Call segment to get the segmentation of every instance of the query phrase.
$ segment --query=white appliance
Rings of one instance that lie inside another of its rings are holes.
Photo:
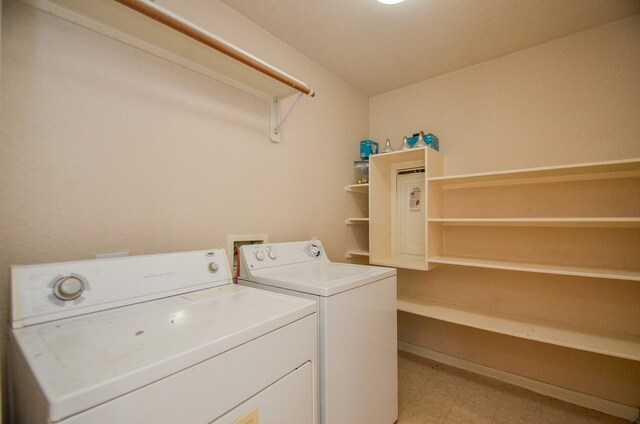
[[[335,263],[328,260],[320,241],[306,241],[260,245],[246,245],[241,247],[239,284],[316,300],[319,308],[320,406],[321,424],[392,424],[398,419],[397,387],[396,269]]]
[[[230,284],[230,274],[224,249],[12,267],[12,323],[10,355],[10,392],[13,422],[24,424],[37,423],[91,424],[136,423],[296,424],[317,422],[317,307],[313,301]]]

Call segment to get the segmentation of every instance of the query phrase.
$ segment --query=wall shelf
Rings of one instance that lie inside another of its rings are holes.
[[[634,217],[611,217],[609,218],[428,218],[426,222],[433,223],[438,223],[451,226],[511,226],[534,227],[564,227],[625,228],[640,228],[640,218]]]
[[[521,169],[482,173],[454,175],[450,176],[439,176],[428,178],[428,182],[440,184],[444,188],[462,188],[497,185],[552,182],[614,178],[640,176],[640,158],[633,159],[587,163],[558,166]]]
[[[369,218],[348,218],[345,220],[345,224],[350,225],[364,225],[369,224]]]
[[[171,12],[147,0],[19,0],[24,3],[56,16],[132,46],[266,100],[270,102],[270,136],[273,141],[279,141],[279,130],[284,120],[280,121],[278,117],[279,100],[300,92],[311,96],[315,94],[305,83],[295,78]]]
[[[367,183],[365,184],[357,184],[347,185],[344,189],[348,192],[361,193],[368,193],[369,191],[369,184]]]
[[[640,337],[636,336],[595,331],[539,320],[508,315],[467,307],[408,296],[398,296],[398,310],[465,326],[507,335],[616,357],[640,361]]]
[[[640,250],[637,244],[637,233],[640,228],[640,159],[633,159],[586,163],[485,173],[448,176],[427,176],[428,204],[427,215],[429,246],[427,261],[432,268],[440,264],[561,275],[634,281],[640,281]],[[511,253],[503,248],[511,237],[518,252],[509,257]],[[451,217],[463,213],[473,217]],[[534,217],[522,217],[526,212]],[[503,215],[498,218],[487,218],[495,215]]]
[[[640,281],[640,271],[618,270],[610,269],[554,265],[519,262],[488,260],[462,257],[445,256],[429,257],[429,262],[436,264],[440,264],[464,266],[527,272],[587,277],[635,281]]]

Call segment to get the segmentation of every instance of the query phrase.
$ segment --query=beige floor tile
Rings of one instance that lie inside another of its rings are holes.
[[[458,396],[467,382],[468,376],[447,370],[441,370],[439,369],[424,379],[423,388],[424,390],[428,390],[440,393],[449,396]]]
[[[457,396],[451,396],[427,390],[421,390],[416,396],[412,402],[431,412],[435,416],[445,418],[455,401]]]
[[[521,418],[530,418],[535,417],[539,418],[541,414],[542,402],[542,395],[520,388],[508,384],[503,391],[497,409],[496,415],[503,417],[514,416]]]
[[[456,424],[463,423],[486,424],[628,424],[628,421],[590,410],[493,379],[420,358],[412,354],[399,352],[399,424]]]
[[[414,373],[422,373],[425,368],[426,368],[424,364],[409,358],[398,358],[398,365],[399,369],[408,371]]]
[[[403,408],[399,412],[398,424],[442,424],[446,415],[445,413],[431,411],[414,402],[410,402]]]
[[[491,424],[493,416],[493,413],[465,404],[460,403],[456,403],[451,409],[444,422],[444,424]]]
[[[497,410],[498,404],[502,394],[502,390],[500,387],[496,387],[483,383],[479,383],[475,381],[468,381],[462,390],[457,400],[457,403],[463,404],[483,411],[492,414]]]
[[[399,386],[407,387],[413,389],[418,389],[422,386],[424,381],[423,374],[422,370],[412,370],[404,368],[398,368],[398,382]]]
[[[401,408],[410,402],[414,400],[417,395],[418,391],[417,389],[409,389],[405,387],[401,386],[399,386],[398,401],[399,407]]]
[[[528,394],[526,392],[518,393],[509,392],[505,389],[502,394],[496,411],[494,417],[493,424],[539,424],[541,419],[542,399]]]

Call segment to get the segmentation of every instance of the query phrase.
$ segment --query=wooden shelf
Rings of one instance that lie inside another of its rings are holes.
[[[509,226],[532,227],[587,227],[610,228],[640,228],[640,218],[634,217],[610,217],[606,218],[430,218],[426,220],[430,223],[440,223],[444,225],[455,226]]]
[[[388,267],[408,269],[425,271],[428,270],[428,264],[424,258],[416,259],[411,259],[402,257],[379,257],[374,259],[370,259],[370,264],[375,265],[388,266]]]
[[[398,310],[435,319],[492,332],[567,347],[636,361],[640,361],[640,336],[635,336],[595,331],[548,322],[492,312],[414,297],[398,296]]]
[[[345,190],[349,192],[362,193],[368,193],[369,191],[369,184],[367,183],[365,184],[358,184],[346,185]]]
[[[539,183],[546,182],[569,181],[640,176],[640,158],[633,159],[590,163],[575,164],[562,166],[542,167],[483,173],[442,176],[427,178],[429,183],[439,183],[444,188],[460,188],[508,184]]]
[[[351,249],[353,250],[348,250],[345,255],[347,259],[350,259],[354,257],[369,257],[369,252],[365,250],[355,249]]]
[[[369,218],[348,218],[345,220],[345,224],[350,225],[365,224],[369,224]]]
[[[299,91],[203,44],[112,0],[20,0],[23,2],[49,13],[158,56],[266,99],[286,97]],[[296,79],[269,64],[242,50],[147,0],[142,3],[159,10],[227,46],[238,53],[258,61],[270,69],[295,80]],[[302,81],[296,80],[300,84],[307,86]]]
[[[619,270],[568,266],[502,261],[489,260],[470,258],[445,256],[429,257],[429,262],[435,264],[440,264],[464,266],[517,271],[539,273],[564,275],[634,281],[640,281],[640,271]]]
[[[151,0],[19,0],[45,12],[101,34],[243,91],[270,102],[270,138],[274,141],[280,141],[279,128],[283,123],[278,121],[279,99],[285,98],[297,93],[303,93],[312,97],[316,94],[305,83],[179,16],[175,13],[157,5]]]

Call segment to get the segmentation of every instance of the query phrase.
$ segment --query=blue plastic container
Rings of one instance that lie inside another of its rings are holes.
[[[370,140],[364,140],[360,142],[360,156],[361,160],[368,160],[369,156],[379,153],[379,146],[377,142]]]

